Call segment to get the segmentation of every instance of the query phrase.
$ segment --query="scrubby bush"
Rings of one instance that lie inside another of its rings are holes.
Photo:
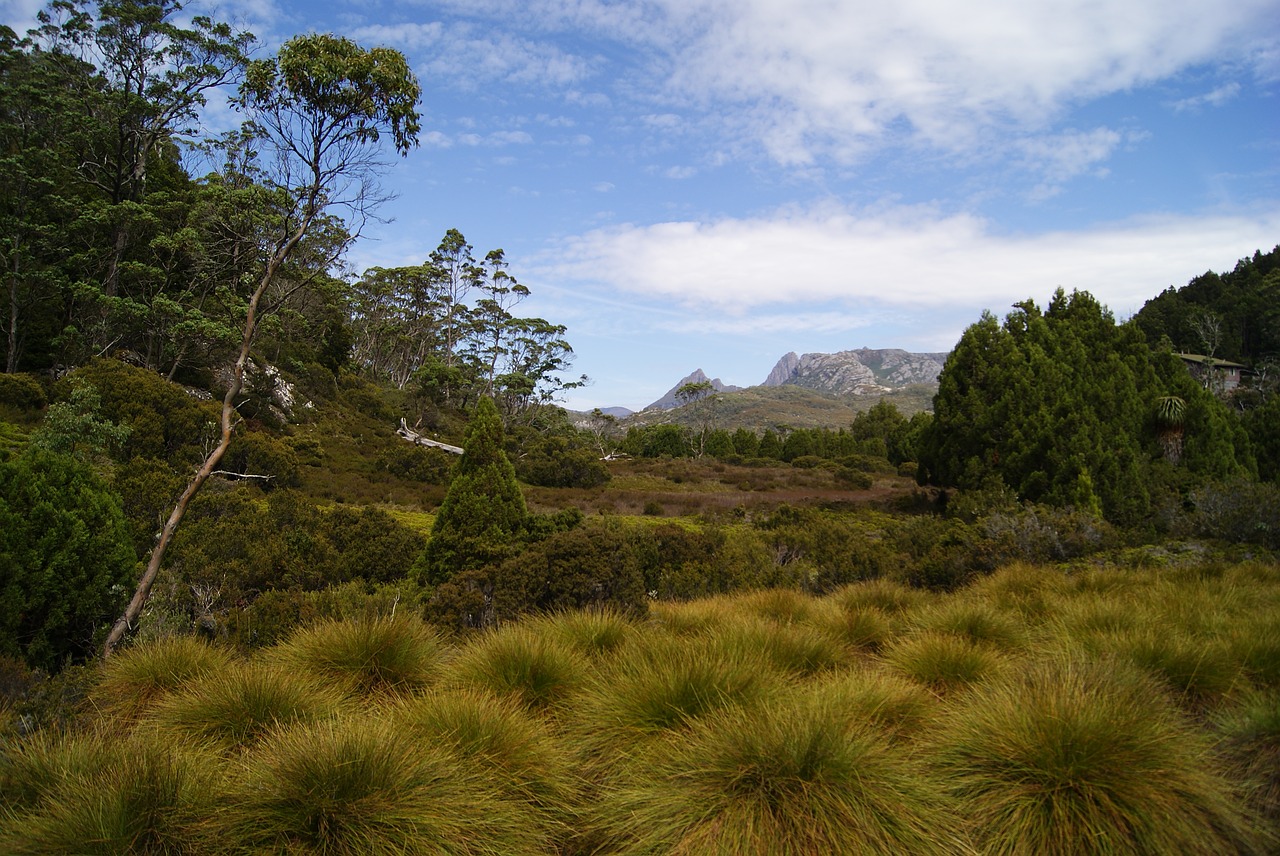
[[[99,634],[123,607],[136,577],[136,559],[119,501],[85,463],[63,455],[35,450],[0,464],[0,653],[21,657],[33,667],[56,671],[68,659],[83,659],[95,649]]]
[[[559,533],[533,544],[501,564],[493,573],[493,608],[496,621],[503,622],[529,611],[553,611],[583,608],[610,608],[623,613],[643,615],[647,608],[646,592],[639,564],[629,550],[626,537],[616,530],[591,525]]]
[[[15,411],[22,412],[36,411],[46,406],[47,400],[44,389],[36,378],[27,374],[16,374],[0,373],[0,408],[11,408]]]

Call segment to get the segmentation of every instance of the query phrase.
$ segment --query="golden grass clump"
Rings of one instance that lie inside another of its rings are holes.
[[[186,636],[165,638],[137,645],[114,655],[106,662],[101,679],[89,694],[89,701],[105,719],[116,722],[133,720],[167,694],[204,675],[229,668],[233,661],[233,656],[223,649],[211,646],[195,637]]]
[[[13,786],[22,792],[21,798],[0,815],[0,852],[8,854],[164,854],[168,856],[213,852],[214,848],[204,834],[203,821],[213,814],[223,795],[215,764],[162,742],[97,733],[69,739],[56,749],[33,744],[11,759],[4,782],[6,791]]]
[[[930,722],[938,714],[939,701],[933,693],[919,683],[881,669],[866,669],[841,674],[831,678],[814,688],[812,692],[824,699],[835,709],[843,712],[851,723],[869,725],[881,730],[894,740],[908,741],[923,733]]]
[[[779,677],[758,654],[740,649],[710,647],[674,637],[654,636],[628,649],[622,657],[594,676],[577,706],[574,746],[581,756],[595,765],[608,765],[638,744],[669,731],[685,728],[692,722],[726,706],[757,704],[778,686]]]
[[[879,578],[852,584],[843,588],[830,596],[847,610],[859,609],[873,607],[891,616],[909,612],[927,603],[932,598],[928,593],[886,578]]]
[[[217,816],[224,852],[323,854],[329,856],[399,856],[403,854],[457,853],[472,856],[519,856],[523,854],[545,854],[550,849],[545,829],[527,803],[503,799],[484,782],[476,769],[380,719],[340,719],[300,725],[273,734],[249,758],[246,772],[234,783],[226,809]]]
[[[954,691],[988,678],[996,674],[1007,665],[1008,657],[997,649],[954,634],[928,631],[916,634],[898,641],[884,651],[883,658],[893,669],[937,691]]]
[[[1280,848],[1280,690],[1272,689],[1247,693],[1237,704],[1219,713],[1217,719],[1221,750],[1229,766],[1232,780],[1242,782],[1247,791],[1249,800],[1273,835],[1273,842]]]
[[[174,735],[213,745],[222,750],[240,749],[252,746],[273,730],[297,722],[308,722],[335,716],[343,699],[335,689],[319,684],[314,677],[269,665],[245,664],[205,676],[160,702],[150,716],[150,723],[159,735]]]
[[[1025,646],[1028,636],[1025,626],[1016,616],[1005,613],[988,604],[976,599],[956,597],[918,612],[913,618],[913,623],[927,631],[953,635],[977,644],[985,644],[1001,650],[1012,651]]]
[[[448,687],[482,690],[513,701],[529,710],[548,712],[565,703],[580,687],[589,668],[588,661],[569,645],[558,641],[530,625],[517,624],[479,636],[460,651],[455,659],[449,663],[445,682]]]
[[[605,790],[589,821],[603,854],[757,854],[761,856],[798,856],[802,854],[961,854],[969,851],[953,831],[959,826],[944,796],[882,733],[851,724],[846,713],[821,697],[808,696],[755,708],[729,708],[707,718],[691,730],[647,745],[629,774]]]
[[[871,606],[857,606],[848,608],[838,607],[824,612],[814,622],[834,638],[853,650],[867,652],[878,652],[893,636],[891,621],[881,609]]]
[[[479,690],[436,692],[406,701],[392,711],[391,717],[398,727],[431,745],[450,751],[461,763],[483,767],[495,787],[514,798],[523,800],[549,812],[562,814],[576,797],[577,782],[567,750],[552,735],[544,723],[513,702]]]
[[[986,576],[978,579],[965,590],[966,597],[984,599],[999,610],[1018,614],[1028,623],[1038,623],[1056,610],[1057,604],[1069,585],[1067,579],[1063,573],[1053,568],[1034,565],[1022,562],[1013,562]]]
[[[797,677],[807,677],[836,668],[849,660],[843,645],[829,634],[814,626],[794,624],[780,624],[747,616],[746,619],[728,623],[707,637],[707,644],[715,651],[723,652],[731,659],[746,659],[756,655],[780,672]]]
[[[639,631],[635,621],[618,611],[609,609],[591,609],[587,610],[567,611],[532,619],[531,625],[565,643],[578,653],[593,660],[603,659],[616,654]]]
[[[977,846],[985,853],[1084,856],[1107,854],[1148,854],[1152,856],[1206,856],[1261,852],[1262,843],[1228,782],[1217,773],[1207,737],[1193,730],[1149,677],[1116,661],[1042,660],[973,689],[941,724],[933,744],[935,767],[965,810]]]
[[[440,675],[445,646],[439,633],[421,620],[408,617],[378,618],[327,621],[297,631],[282,644],[265,652],[269,661],[287,670],[298,670],[311,675],[353,697],[379,698],[408,695],[434,684]]]

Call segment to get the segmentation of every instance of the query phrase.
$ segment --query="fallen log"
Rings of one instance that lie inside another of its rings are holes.
[[[461,455],[465,452],[462,448],[427,438],[408,427],[406,419],[402,417],[400,421],[400,428],[395,432],[404,439],[415,444],[441,449],[452,454]]]

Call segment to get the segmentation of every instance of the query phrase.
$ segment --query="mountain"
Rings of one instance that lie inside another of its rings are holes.
[[[874,349],[862,348],[830,354],[805,354],[799,357],[793,352],[782,357],[762,385],[768,387],[792,385],[838,395],[856,395],[879,394],[913,384],[935,384],[948,354],[943,353],[913,353],[898,349]]]
[[[741,390],[741,387],[723,384],[719,378],[708,378],[700,367],[681,380],[658,400],[648,405],[644,410],[670,410],[675,408],[680,404],[675,394],[679,389],[688,384],[694,384],[706,382],[710,382],[713,388],[718,392],[735,392]]]

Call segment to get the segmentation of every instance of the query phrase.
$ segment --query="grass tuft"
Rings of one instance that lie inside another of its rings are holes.
[[[587,662],[567,645],[558,643],[532,626],[519,624],[482,635],[464,648],[449,666],[447,683],[452,687],[482,690],[511,700],[530,711],[548,711],[565,702],[580,686],[588,669]]]
[[[252,746],[277,727],[300,721],[309,722],[336,715],[341,699],[339,694],[318,684],[313,678],[270,666],[244,665],[207,676],[161,702],[152,716],[152,723],[162,733],[176,734],[199,741],[212,743],[225,750]]]
[[[597,809],[591,826],[610,854],[686,853],[691,854],[923,854],[967,852],[964,844],[949,831],[957,826],[942,797],[916,768],[877,731],[852,726],[845,712],[821,698],[808,697],[798,703],[770,704],[754,709],[732,708],[709,718],[689,732],[650,745],[633,774],[606,792]]]
[[[135,719],[167,694],[204,675],[229,668],[234,659],[223,649],[213,647],[194,637],[170,637],[137,645],[114,655],[104,666],[101,681],[89,692],[89,701],[105,718],[116,721]]]
[[[266,653],[270,660],[287,670],[301,670],[333,685],[350,696],[375,698],[408,695],[433,684],[440,676],[444,645],[439,633],[420,620],[402,617],[324,622],[296,632],[286,642]]]
[[[0,819],[0,851],[9,854],[172,854],[205,853],[213,849],[202,834],[202,821],[213,813],[221,793],[214,766],[202,759],[155,741],[133,739],[111,743],[108,748],[66,747],[60,762],[38,772],[28,763],[25,807]],[[111,738],[101,733],[88,739],[107,742]]]
[[[975,839],[985,852],[1081,856],[1118,853],[1189,856],[1258,852],[1261,844],[1227,782],[1215,770],[1207,739],[1188,728],[1155,682],[1118,662],[1046,661],[974,689],[948,719],[936,739],[936,763],[971,822]]]
[[[1002,669],[1007,658],[997,650],[950,633],[925,632],[903,639],[890,646],[883,655],[886,662],[901,673],[937,691],[956,690],[990,677]]]
[[[525,803],[501,800],[467,766],[382,720],[334,720],[297,726],[272,735],[252,757],[247,773],[233,790],[228,808],[219,820],[227,850],[337,856],[389,856],[410,853],[452,853],[491,856],[548,852],[546,834]]]

